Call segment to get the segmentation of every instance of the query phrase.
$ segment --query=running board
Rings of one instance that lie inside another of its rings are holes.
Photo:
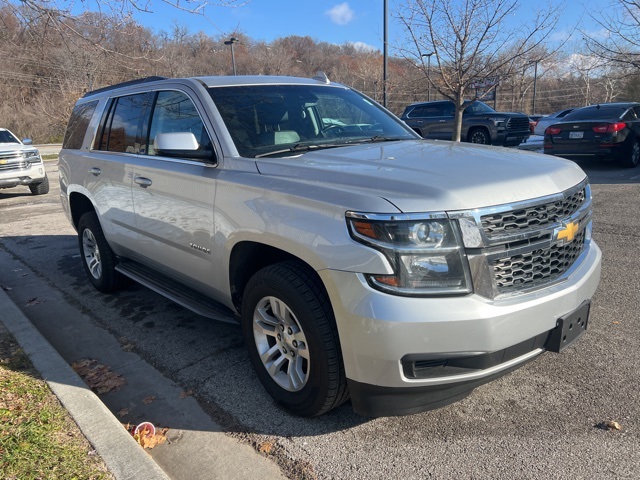
[[[223,305],[205,296],[166,276],[148,268],[134,261],[124,261],[117,264],[115,269],[119,272],[140,284],[160,294],[178,304],[204,317],[228,323],[238,324],[233,312]]]

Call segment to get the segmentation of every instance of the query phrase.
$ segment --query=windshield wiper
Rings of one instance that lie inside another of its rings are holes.
[[[285,149],[278,150],[256,155],[254,158],[259,158],[286,153],[297,152],[301,152],[319,149],[335,148],[336,147],[342,146],[345,144],[335,144],[297,144]]]

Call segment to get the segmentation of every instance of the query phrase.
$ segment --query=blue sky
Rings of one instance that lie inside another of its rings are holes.
[[[136,21],[157,32],[161,30],[170,31],[175,23],[187,27],[191,33],[203,31],[213,36],[229,34],[237,30],[256,40],[272,41],[277,38],[292,35],[309,36],[316,40],[339,44],[350,42],[366,44],[381,50],[383,35],[383,0],[247,0],[236,0],[236,7],[225,7],[207,6],[205,10],[210,21],[200,16],[178,10],[159,0],[150,0],[148,8],[154,12],[135,14]],[[573,25],[579,22],[589,31],[597,31],[597,26],[589,17],[586,12],[598,6],[605,6],[606,0],[556,0],[549,4],[551,8],[562,11],[558,27],[553,36],[557,39],[564,38]],[[402,26],[394,19],[393,11],[405,0],[389,0],[389,46],[402,40]],[[545,3],[523,0],[513,23],[534,18],[534,8],[545,8]],[[215,0],[208,0],[211,4],[219,3]]]

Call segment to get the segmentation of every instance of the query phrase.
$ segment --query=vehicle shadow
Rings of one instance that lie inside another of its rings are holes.
[[[124,385],[97,394],[103,402],[122,422],[135,424],[146,421],[173,429],[222,431],[243,437],[254,435],[273,435],[281,437],[315,436],[351,428],[369,421],[353,413],[349,402],[320,417],[309,419],[297,417],[277,406],[261,385],[250,364],[239,325],[216,322],[195,314],[138,284],[132,284],[122,291],[106,294],[96,291],[88,280],[78,254],[76,236],[58,236],[6,237],[0,239],[0,261],[7,266],[0,274],[0,285],[8,289],[6,294],[70,365],[91,359],[123,378]],[[25,252],[39,250],[55,244],[55,249],[47,249],[47,262]],[[209,423],[198,415],[196,406],[187,404],[196,400],[213,422]],[[145,403],[152,396],[154,401]]]

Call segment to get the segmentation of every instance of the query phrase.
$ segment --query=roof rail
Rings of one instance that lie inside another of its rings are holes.
[[[162,76],[151,76],[147,77],[124,82],[90,91],[84,94],[83,98],[99,93],[109,91],[113,89],[145,83],[159,80],[163,80],[167,78]]]

